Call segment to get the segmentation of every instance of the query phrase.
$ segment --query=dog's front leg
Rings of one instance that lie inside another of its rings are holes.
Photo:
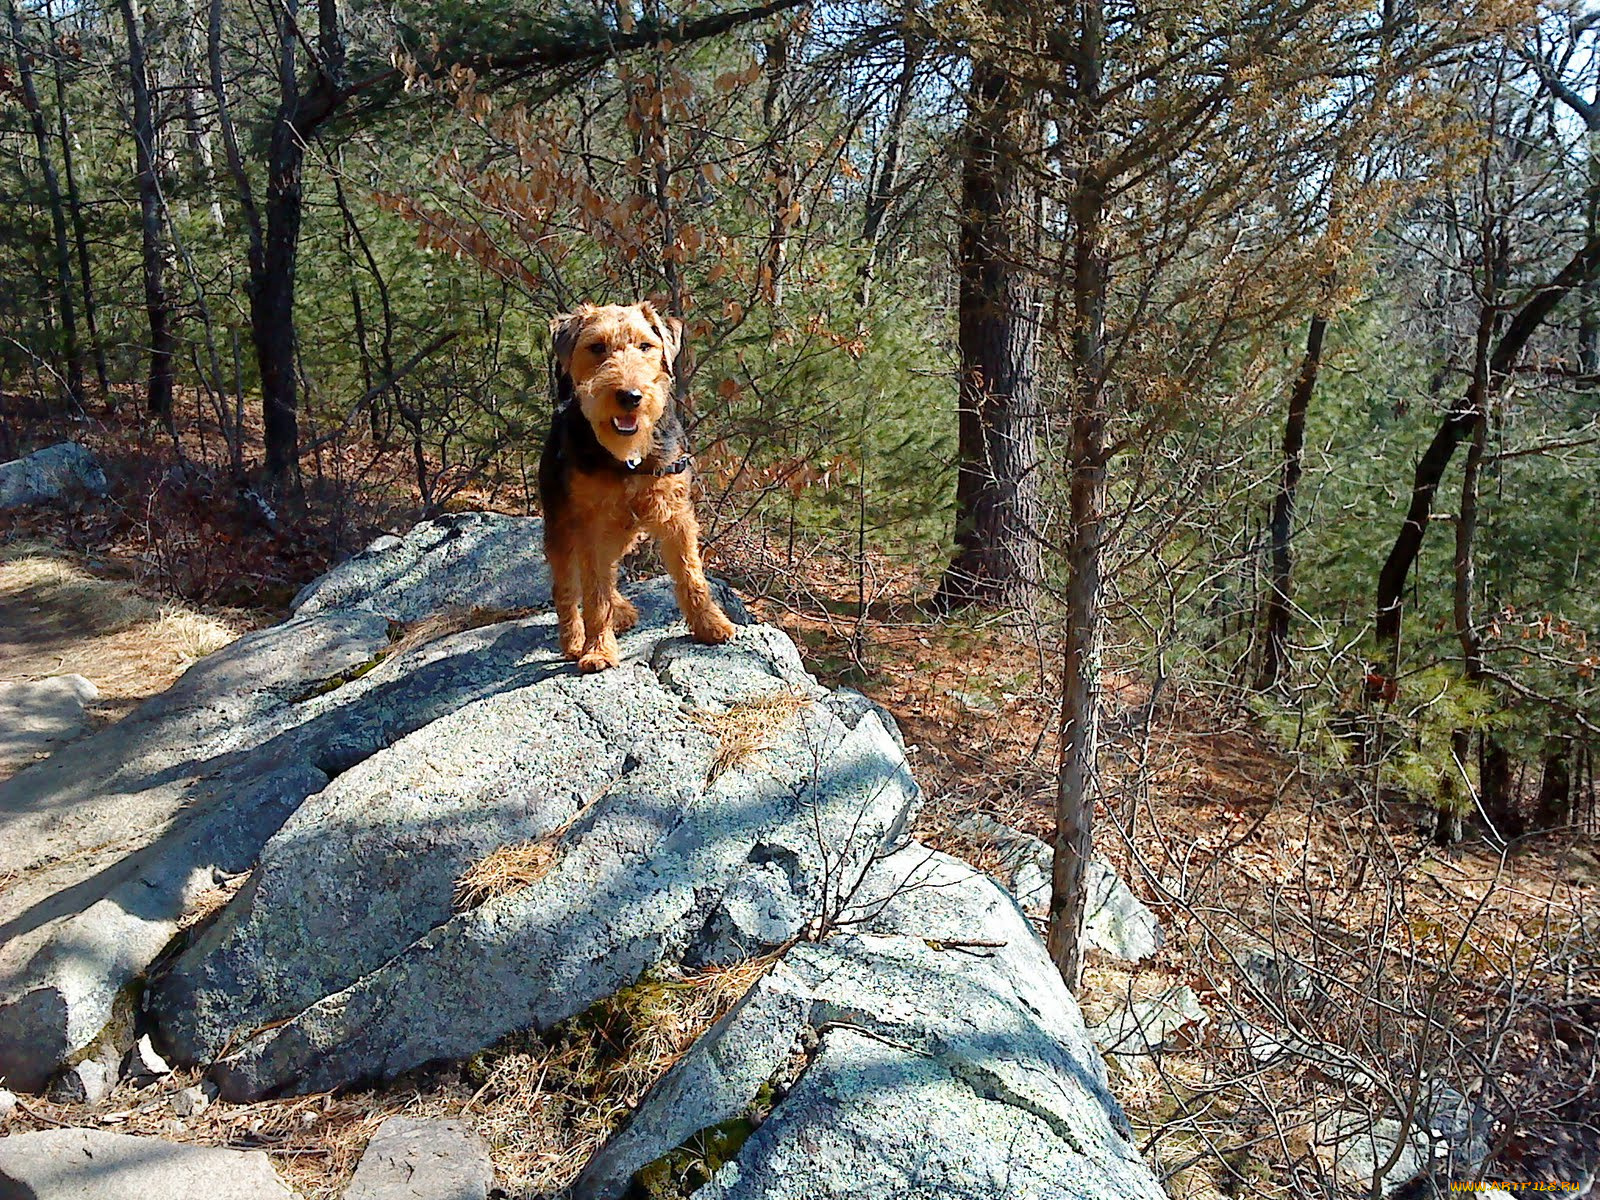
[[[587,673],[600,671],[619,665],[620,657],[613,625],[613,598],[616,594],[616,571],[618,562],[627,543],[605,538],[591,543],[585,556],[583,576],[583,600],[584,644],[578,663],[580,671]]]
[[[685,506],[662,523],[658,530],[662,558],[674,581],[678,605],[695,640],[707,644],[722,644],[732,639],[737,629],[723,612],[712,596],[704,574],[698,543],[699,533],[697,520],[692,510]]]
[[[546,553],[551,570],[553,603],[557,614],[560,643],[564,657],[575,661],[582,655],[585,641],[583,622],[579,611],[580,588],[580,572],[579,555],[574,551],[570,538],[556,529],[553,519],[547,524]]]

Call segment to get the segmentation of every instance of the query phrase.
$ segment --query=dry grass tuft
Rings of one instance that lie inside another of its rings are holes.
[[[180,933],[208,921],[231,901],[249,878],[250,872],[244,871],[201,891],[194,899],[178,926]]]
[[[82,624],[97,633],[112,633],[157,616],[157,606],[124,585],[93,576],[64,559],[41,553],[18,553],[14,546],[0,562],[0,596],[10,597]]]
[[[164,607],[154,621],[141,630],[149,644],[168,650],[184,668],[229,644],[239,636],[239,631],[217,618],[181,607]]]
[[[772,746],[778,734],[799,714],[814,705],[813,698],[794,690],[782,690],[738,702],[720,714],[697,712],[692,715],[696,723],[718,738],[718,748],[708,771],[708,784],[730,769],[747,764]]]
[[[474,1125],[490,1144],[501,1186],[510,1194],[553,1195],[566,1188],[648,1090],[708,1028],[736,1003],[776,960],[770,956],[731,967],[708,970],[682,979],[643,982],[618,994],[552,1031],[543,1043],[515,1045],[479,1057],[483,1083],[469,1104]]]
[[[558,856],[557,844],[552,837],[500,846],[466,869],[455,883],[454,906],[457,912],[475,908],[491,900],[520,890],[543,878],[554,864]]]
[[[533,615],[536,610],[529,608],[516,608],[512,609],[476,606],[468,608],[450,608],[399,627],[398,634],[385,652],[387,657],[400,655],[442,638],[458,633]]]

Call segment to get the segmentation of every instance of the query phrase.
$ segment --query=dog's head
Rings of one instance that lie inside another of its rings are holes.
[[[559,372],[570,383],[581,411],[603,447],[621,462],[638,463],[651,452],[653,429],[670,410],[673,394],[673,372],[681,346],[683,322],[671,317],[663,318],[649,302],[627,306],[582,304],[575,312],[555,317],[551,322],[553,348]]]

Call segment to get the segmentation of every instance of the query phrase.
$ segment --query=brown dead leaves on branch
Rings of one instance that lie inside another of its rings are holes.
[[[459,70],[427,77],[413,64],[407,79],[452,97],[457,116],[482,138],[482,153],[452,152],[435,165],[444,190],[429,199],[379,193],[377,203],[417,227],[418,245],[468,260],[556,304],[609,289],[617,296],[655,296],[685,319],[695,340],[724,336],[741,325],[777,289],[766,254],[773,227],[796,239],[844,164],[844,135],[781,139],[762,122],[763,92],[769,82],[763,61],[732,62],[727,54],[702,67],[663,44],[627,56],[573,84],[560,99],[540,105],[491,103],[471,71]],[[772,167],[775,154],[785,159],[787,175],[805,182],[800,193],[779,195]],[[792,265],[799,287],[814,283],[804,262]]]

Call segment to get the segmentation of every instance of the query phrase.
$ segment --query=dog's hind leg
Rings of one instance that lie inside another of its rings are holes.
[[[584,627],[579,608],[580,588],[579,556],[572,547],[570,537],[551,522],[546,525],[546,554],[551,570],[553,604],[557,615],[560,642],[563,655],[570,660],[578,660],[584,649]]]
[[[617,633],[627,632],[635,626],[639,615],[636,607],[617,590],[613,589],[611,601],[612,607],[612,626]]]
[[[678,605],[695,640],[707,644],[722,644],[733,638],[737,629],[715,602],[705,577],[698,544],[699,536],[698,523],[691,507],[684,506],[671,514],[658,528],[661,556],[674,581]]]

